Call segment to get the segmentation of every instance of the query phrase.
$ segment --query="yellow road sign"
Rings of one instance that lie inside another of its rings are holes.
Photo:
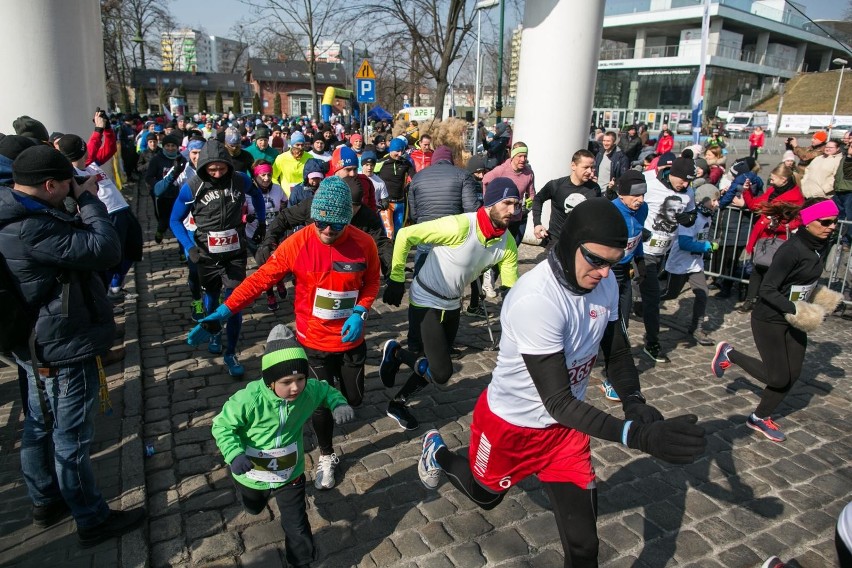
[[[356,78],[361,79],[375,79],[375,74],[368,60],[364,59],[357,73],[356,74]]]

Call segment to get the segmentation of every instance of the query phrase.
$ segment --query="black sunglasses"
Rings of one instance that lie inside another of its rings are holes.
[[[832,218],[830,219],[820,219],[817,221],[821,224],[820,225],[824,227],[827,227],[838,224],[838,218]]]
[[[315,221],[315,224],[318,230],[322,231],[329,227],[331,227],[333,231],[340,232],[345,228],[347,224],[345,223],[331,223],[319,221]]]
[[[619,263],[624,258],[624,253],[622,253],[619,259],[615,260],[606,259],[589,251],[582,243],[579,247],[584,260],[597,269],[605,268],[609,268]]]

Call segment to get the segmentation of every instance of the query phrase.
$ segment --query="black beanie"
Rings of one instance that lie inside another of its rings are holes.
[[[262,376],[265,383],[270,384],[284,377],[299,373],[308,375],[309,367],[306,353],[303,348],[296,340],[291,330],[282,324],[277,324],[271,331],[268,337],[266,349],[262,359]]]
[[[618,195],[627,196],[631,195],[635,196],[647,194],[647,186],[645,176],[640,172],[630,169],[621,176],[617,181],[616,185]]]
[[[18,135],[8,135],[0,139],[0,156],[3,156],[13,161],[26,149],[38,144],[34,139]]]
[[[61,136],[58,140],[58,149],[69,161],[73,162],[83,157],[87,150],[86,144],[80,136],[73,134],[68,134]]]
[[[23,115],[15,120],[13,124],[16,134],[34,139],[40,142],[48,142],[49,136],[47,129],[41,122],[26,115]]]
[[[46,145],[39,145],[26,149],[15,159],[12,165],[13,175],[13,180],[16,184],[37,187],[49,179],[62,180],[70,179],[74,174],[74,169],[70,162],[57,150]]]
[[[169,134],[163,138],[162,145],[164,146],[169,143],[174,144],[179,147],[180,147],[182,143],[182,139],[178,136],[174,134]]]
[[[353,176],[344,178],[344,180],[349,187],[352,197],[352,201],[353,205],[358,205],[362,204],[363,198],[363,188],[358,178]]]
[[[628,235],[626,222],[616,206],[604,198],[592,198],[584,201],[577,205],[566,220],[558,241],[551,254],[555,256],[561,268],[569,290],[576,294],[586,294],[592,290],[580,287],[576,279],[575,264],[575,253],[581,244],[592,243],[623,249],[627,247]]]

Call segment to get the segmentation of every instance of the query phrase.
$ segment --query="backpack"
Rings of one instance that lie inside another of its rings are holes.
[[[0,252],[0,307],[0,352],[6,353],[16,350],[26,348],[31,334],[35,326],[36,318],[25,302],[17,287],[17,282]]]

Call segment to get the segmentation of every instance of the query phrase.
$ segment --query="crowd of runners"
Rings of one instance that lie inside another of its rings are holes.
[[[476,131],[482,153],[464,156],[460,142],[408,124],[396,137],[388,124],[374,124],[368,137],[335,119],[328,123],[267,117],[110,117],[98,110],[91,133],[50,133],[40,121],[23,115],[0,141],[0,237],[5,276],[34,323],[11,349],[18,364],[26,415],[21,454],[35,525],[45,528],[72,514],[82,546],[91,546],[143,524],[145,509],[110,510],[98,489],[89,461],[99,369],[115,335],[114,314],[122,310],[124,280],[148,238],[175,248],[169,262],[186,267],[187,342],[222,357],[223,371],[241,381],[246,371],[239,359],[243,310],[262,297],[271,312],[292,301],[295,321],[276,325],[268,336],[259,377],[231,396],[213,421],[212,433],[247,512],[258,515],[271,497],[278,502],[288,563],[305,567],[318,558],[304,502],[309,477],[318,491],[332,488],[339,480],[334,427],[354,419],[364,399],[367,349],[381,349],[379,378],[391,390],[403,365],[410,370],[385,411],[404,430],[420,428],[409,402],[426,387],[452,389],[454,341],[465,317],[489,317],[486,303],[498,304],[502,332],[496,366],[473,411],[468,454],[452,452],[436,429],[425,433],[417,470],[424,486],[434,490],[445,474],[452,485],[484,510],[496,507],[511,488],[532,474],[540,479],[550,499],[568,567],[598,566],[597,491],[589,438],[603,439],[675,464],[690,464],[706,452],[705,432],[696,415],[666,417],[644,396],[627,333],[632,313],[645,327],[641,356],[658,366],[670,362],[660,338],[660,303],[677,298],[688,284],[694,298],[686,332],[695,345],[716,346],[707,368],[718,378],[735,364],[766,385],[746,425],[775,443],[787,438],[772,416],[800,376],[809,333],[837,308],[843,296],[819,283],[839,220],[852,218],[852,143],[815,133],[809,147],[788,139],[789,150],[763,183],[756,152],[726,164],[725,138],[714,132],[704,142],[675,153],[670,131],[652,139],[645,125],[625,125],[622,132],[597,132],[569,157],[571,175],[537,184],[526,142],[514,139],[508,122]],[[723,276],[708,284],[705,269],[750,275],[739,310],[750,313],[757,357],[713,336],[705,316],[711,285],[720,299],[732,295],[736,279]],[[407,309],[406,336],[369,346],[365,340],[370,311],[377,300]],[[135,182],[137,197],[154,200],[154,233],[146,236],[123,194]],[[540,263],[520,276],[517,252],[528,232],[545,247]],[[319,452],[315,472],[306,472],[301,427],[311,421]],[[839,522],[836,542],[842,565],[848,566],[852,514],[848,507]],[[591,384],[621,406],[601,409],[584,400]],[[712,234],[722,217],[748,233]],[[765,567],[784,566],[771,557]]]

